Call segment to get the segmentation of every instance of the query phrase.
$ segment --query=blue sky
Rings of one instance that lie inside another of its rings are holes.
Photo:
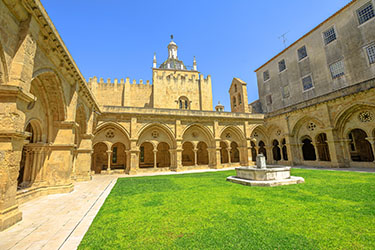
[[[178,55],[186,65],[192,65],[194,55],[197,60],[198,70],[205,75],[211,74],[215,106],[220,99],[226,110],[230,110],[228,90],[233,77],[238,77],[247,82],[249,103],[259,98],[254,70],[270,59],[284,48],[280,35],[287,32],[287,45],[289,45],[347,4],[350,0],[291,0],[287,1],[213,0],[168,1],[116,0],[41,0],[44,6],[81,71],[85,77],[122,78],[152,80],[152,62],[154,51],[157,55],[158,65],[167,58],[167,47],[172,33],[179,48]]]

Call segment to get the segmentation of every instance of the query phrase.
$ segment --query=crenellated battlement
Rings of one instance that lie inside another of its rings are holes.
[[[116,77],[113,81],[109,78],[107,78],[106,82],[103,78],[99,78],[99,79],[95,76],[91,78],[90,77],[88,83],[91,89],[94,85],[98,88],[108,88],[106,87],[120,88],[126,85],[130,85],[132,87],[141,87],[139,88],[145,87],[149,87],[152,85],[149,80],[145,81],[144,82],[141,78],[138,83],[135,79],[131,81],[129,77],[122,79],[118,80]]]
[[[161,71],[163,72],[154,71],[153,80],[156,81],[165,81],[178,83],[183,82],[188,82],[192,83],[200,81],[201,82],[206,83],[210,83],[211,81],[211,76],[207,74],[206,79],[203,74],[198,75],[198,73],[196,72],[176,72]]]

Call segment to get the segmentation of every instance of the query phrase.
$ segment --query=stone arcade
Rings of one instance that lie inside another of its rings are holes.
[[[224,112],[224,106],[218,105],[213,112],[211,77],[199,74],[197,60],[192,57],[193,67],[189,69],[178,57],[178,46],[173,40],[168,44],[168,58],[158,67],[156,54],[153,60],[152,81],[105,80],[95,77],[85,80],[39,0],[0,0],[0,230],[4,230],[23,218],[18,205],[39,196],[73,191],[75,181],[89,181],[93,174],[125,173],[133,175],[146,172],[248,166],[253,164],[258,153],[264,154],[268,164],[293,166],[298,164],[334,167],[374,167],[375,133],[374,115],[375,111],[375,21],[374,0],[355,0],[256,70],[258,81],[259,100],[248,104],[247,83],[235,77],[229,89],[232,112]],[[333,32],[338,35],[326,37]]]

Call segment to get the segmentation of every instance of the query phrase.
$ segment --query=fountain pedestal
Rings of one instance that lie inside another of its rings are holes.
[[[257,167],[239,167],[235,169],[237,175],[233,176],[227,177],[227,181],[252,186],[275,186],[295,184],[304,183],[304,178],[300,177],[291,176],[290,171],[291,167],[274,166],[268,167],[265,164],[265,157],[262,155],[257,155]]]

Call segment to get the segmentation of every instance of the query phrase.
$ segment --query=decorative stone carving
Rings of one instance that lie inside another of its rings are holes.
[[[108,129],[106,133],[106,137],[110,139],[113,138],[114,138],[114,131],[112,129]]]
[[[231,134],[229,133],[227,133],[226,136],[226,138],[229,138],[227,139],[231,138]]]
[[[314,131],[316,128],[316,124],[312,122],[310,122],[307,127],[308,130],[310,131]]]
[[[281,135],[281,130],[280,129],[276,131],[276,135],[279,136]]]
[[[151,134],[153,138],[158,138],[159,136],[159,132],[155,130],[151,132],[153,133]]]
[[[258,133],[256,132],[254,132],[253,136],[256,137],[258,137]]]
[[[198,134],[195,130],[193,133],[192,131],[192,136],[195,138],[199,137],[198,136]]]
[[[373,113],[369,111],[362,111],[364,112],[360,112],[358,117],[361,122],[369,122],[373,121]]]

